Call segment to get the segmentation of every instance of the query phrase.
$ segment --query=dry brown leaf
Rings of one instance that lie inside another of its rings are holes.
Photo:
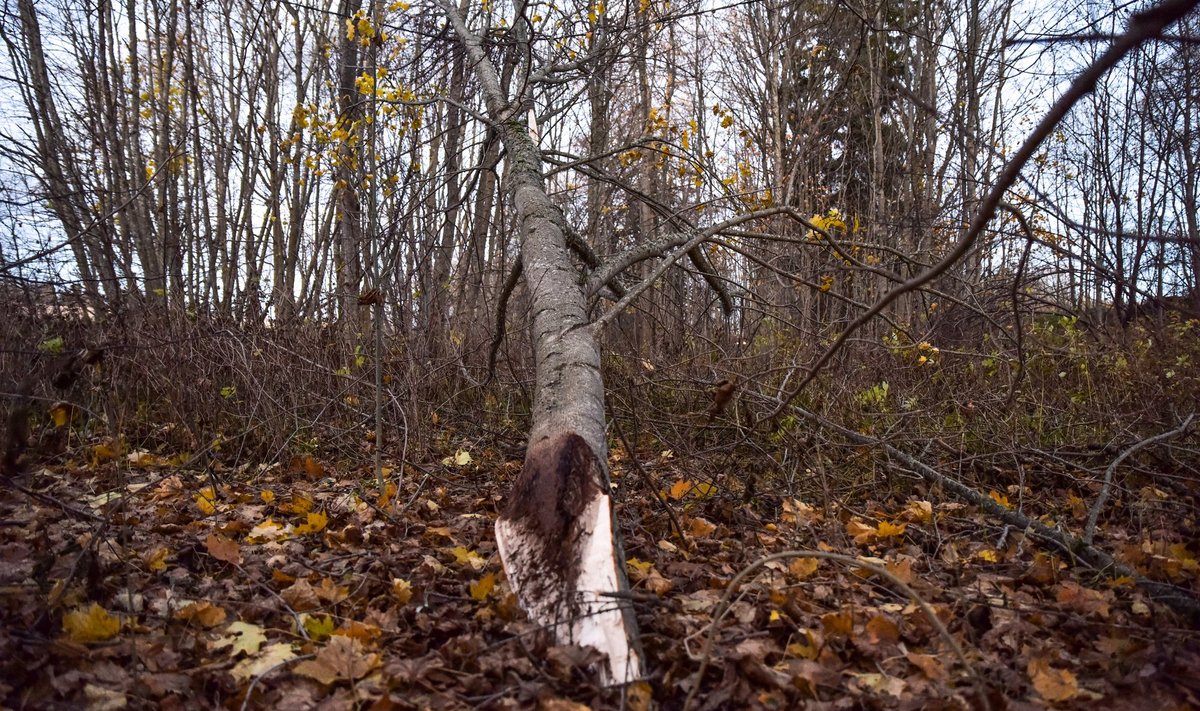
[[[210,533],[205,542],[206,549],[211,556],[218,560],[236,565],[242,562],[239,543],[216,533]]]
[[[945,666],[936,655],[922,654],[912,652],[905,655],[908,661],[919,669],[925,677],[933,681],[945,681],[948,677],[948,672]]]
[[[281,596],[293,611],[303,611],[315,609],[321,604],[316,592],[310,584],[305,579],[299,579],[291,586],[281,592]]]
[[[224,623],[228,613],[222,608],[207,601],[191,603],[178,611],[176,618],[182,620],[193,621],[205,628],[212,628]]]
[[[1087,588],[1068,580],[1060,584],[1056,590],[1056,600],[1066,608],[1085,615],[1094,614],[1105,620],[1110,616],[1109,603],[1105,593]]]
[[[1052,668],[1047,659],[1035,658],[1030,661],[1027,666],[1027,672],[1036,691],[1046,700],[1052,702],[1060,702],[1069,700],[1080,693],[1076,676],[1069,670]]]
[[[346,586],[337,586],[330,577],[326,577],[322,579],[320,585],[315,590],[317,597],[326,602],[331,603],[337,603],[346,599],[349,594],[349,588]]]
[[[378,654],[365,652],[361,643],[356,639],[343,636],[332,636],[326,646],[317,652],[316,658],[299,663],[295,668],[296,673],[312,678],[325,685],[329,685],[337,681],[356,681],[380,666],[381,661]]]

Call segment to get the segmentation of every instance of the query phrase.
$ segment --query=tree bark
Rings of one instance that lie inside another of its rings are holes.
[[[532,620],[549,628],[560,643],[594,647],[607,657],[600,671],[603,683],[624,684],[644,676],[635,617],[628,605],[629,588],[609,490],[603,384],[601,379],[599,347],[587,318],[586,297],[565,241],[565,218],[546,192],[540,152],[531,137],[519,99],[510,103],[503,91],[497,71],[452,4],[442,5],[480,83],[490,118],[495,122],[507,152],[510,191],[521,233],[521,254],[533,312],[536,383],[531,429],[524,467],[496,525],[497,543],[506,572],[520,603]]]

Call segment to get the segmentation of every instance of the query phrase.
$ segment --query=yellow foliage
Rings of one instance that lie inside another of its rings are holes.
[[[98,604],[93,603],[87,610],[77,610],[64,615],[62,623],[63,629],[73,641],[84,643],[104,641],[113,638],[120,630],[120,620],[111,614]]]

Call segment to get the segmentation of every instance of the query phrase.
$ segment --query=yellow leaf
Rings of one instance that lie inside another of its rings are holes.
[[[494,588],[497,576],[493,573],[488,573],[476,582],[469,583],[469,591],[472,598],[479,601],[483,600],[491,593]]]
[[[241,654],[251,655],[256,654],[266,640],[266,636],[262,627],[241,621],[237,621],[230,624],[226,629],[226,635],[214,641],[209,645],[211,649],[218,649],[227,647],[231,648],[230,656]]]
[[[932,518],[932,506],[931,502],[922,500],[910,501],[901,513],[899,517],[903,520],[923,524],[931,523]]]
[[[192,621],[206,628],[211,628],[223,623],[227,617],[227,613],[222,607],[216,606],[207,601],[190,603],[178,611],[175,618],[183,620]]]
[[[696,537],[706,537],[716,530],[716,526],[704,518],[696,517],[689,520],[689,532]]]
[[[169,549],[163,546],[159,546],[150,551],[144,558],[144,561],[151,572],[160,572],[166,569],[166,559],[169,554]]]
[[[976,557],[984,561],[991,563],[996,563],[999,559],[996,551],[991,549],[983,549],[977,552]]]
[[[694,488],[693,482],[686,480],[677,480],[672,486],[669,492],[670,498],[677,500],[681,498]]]
[[[463,467],[471,464],[473,460],[469,452],[460,449],[451,457],[447,457],[442,460],[442,464],[446,466],[454,466]]]
[[[853,519],[846,524],[846,532],[853,538],[855,543],[862,545],[873,541],[878,537],[878,533],[877,529],[865,523],[858,519]]]
[[[1010,510],[1012,507],[1006,495],[1000,493],[992,489],[989,493],[989,497],[997,503]]]
[[[87,610],[78,610],[64,614],[62,623],[63,629],[73,641],[84,643],[104,641],[110,639],[116,635],[120,628],[120,620],[109,613],[97,603],[93,603]]]
[[[297,657],[290,643],[277,643],[267,647],[261,651],[257,657],[244,659],[232,668],[230,672],[235,679],[241,682],[245,682],[251,679],[283,665],[286,662]]]
[[[311,512],[307,514],[307,522],[296,527],[296,533],[301,535],[320,532],[326,527],[328,520],[327,515],[321,512]]]
[[[469,567],[476,571],[481,570],[486,564],[486,560],[473,551],[460,546],[449,550],[454,555],[456,564],[462,567]]]
[[[626,561],[628,569],[635,571],[643,576],[648,574],[653,565],[652,563],[635,558],[632,558]]]
[[[788,566],[789,572],[799,580],[802,581],[806,580],[814,574],[819,567],[820,561],[814,558],[796,558],[791,561]]]
[[[260,498],[264,503],[269,505],[275,502],[275,494],[270,490],[264,490],[259,493]]]
[[[70,407],[68,404],[59,402],[53,406],[49,413],[56,428],[64,427],[68,422],[70,418]]]
[[[406,605],[411,599],[413,593],[411,583],[405,579],[395,578],[392,581],[392,594],[400,605]]]
[[[216,509],[216,495],[212,486],[206,486],[197,494],[194,500],[197,507],[203,515],[212,515]]]
[[[303,622],[303,626],[310,638],[316,641],[322,641],[330,637],[334,631],[335,625],[333,620],[329,615],[316,616],[305,614],[300,616]]]
[[[903,535],[906,529],[907,524],[902,523],[898,524],[894,524],[884,521],[879,524],[877,531],[877,535],[881,538],[897,537]]]
[[[268,517],[267,519],[258,524],[253,527],[247,536],[247,541],[253,543],[258,543],[278,540],[286,536],[290,533],[289,529],[274,521],[273,518]]]

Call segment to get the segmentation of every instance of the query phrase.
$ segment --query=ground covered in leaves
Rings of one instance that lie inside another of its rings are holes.
[[[380,491],[369,471],[347,470],[304,456],[282,463],[193,470],[187,463],[149,452],[121,453],[103,445],[88,449],[91,460],[38,465],[6,492],[0,510],[0,699],[10,708],[371,708],[768,708],[1200,708],[1200,633],[1124,581],[1073,572],[1068,563],[960,504],[915,495],[845,504],[759,495],[751,504],[706,483],[694,483],[670,453],[649,457],[649,475],[636,474],[619,451],[612,462],[629,570],[651,678],[622,692],[595,687],[588,650],[552,646],[522,618],[504,579],[492,536],[493,518],[521,463],[487,448],[386,472],[394,484]],[[1149,576],[1198,590],[1194,520],[1146,533],[1105,532],[1111,550]],[[891,574],[865,571],[829,559],[782,557],[760,566],[731,589],[737,575],[764,556],[794,548],[864,558]],[[1064,495],[1044,512],[1065,526],[1078,526],[1086,512],[1083,501]],[[896,583],[909,585],[943,624],[948,640]],[[1166,494],[1147,488],[1120,503],[1154,507]],[[728,608],[714,629],[714,617],[728,591]],[[992,492],[1006,504],[1018,492]]]

